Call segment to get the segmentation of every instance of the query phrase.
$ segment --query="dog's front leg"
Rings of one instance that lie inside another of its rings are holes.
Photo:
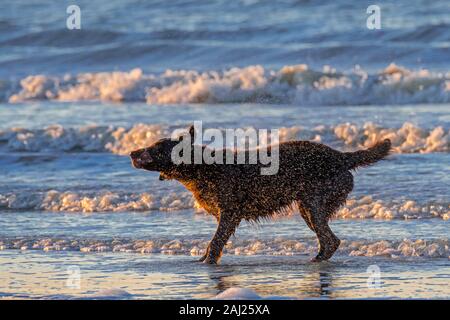
[[[213,237],[208,246],[205,255],[199,260],[209,264],[217,264],[221,257],[223,248],[226,244],[233,233],[234,233],[240,222],[240,219],[234,218],[233,215],[225,212],[220,215],[219,223],[216,232]]]

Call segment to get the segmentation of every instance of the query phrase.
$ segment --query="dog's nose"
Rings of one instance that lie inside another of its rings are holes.
[[[131,158],[135,158],[139,157],[142,152],[142,150],[134,150],[136,151],[132,151],[130,154],[130,155]]]

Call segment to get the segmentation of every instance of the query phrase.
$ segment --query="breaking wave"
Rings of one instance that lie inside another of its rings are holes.
[[[267,70],[259,64],[242,68],[235,67],[224,71],[210,71],[180,70],[176,71],[168,70],[161,74],[144,74],[142,70],[137,68],[127,72],[113,72],[83,73],[63,76],[31,75],[17,83],[13,82],[2,86],[0,96],[12,103],[30,100],[80,101],[85,100],[118,101],[139,101],[151,104],[214,103],[239,103],[243,102],[264,103],[282,103],[304,105],[354,105],[440,103],[450,102],[450,72],[432,72],[428,70],[410,70],[391,64],[377,74],[369,74],[358,66],[348,73],[340,72],[328,66],[324,67],[322,71],[312,70],[305,64],[285,66],[278,70]]]
[[[7,151],[17,151],[40,152],[50,151],[73,152],[81,151],[86,152],[111,152],[115,154],[125,155],[135,149],[148,146],[161,138],[170,136],[173,128],[158,124],[137,124],[130,128],[107,126],[86,126],[78,128],[68,128],[58,125],[49,126],[43,129],[35,129],[13,128],[0,131],[0,148],[6,147]],[[280,128],[280,141],[300,139],[326,143],[338,148],[350,150],[358,148],[366,148],[383,139],[389,138],[393,143],[394,152],[401,153],[417,153],[450,152],[450,130],[440,126],[432,128],[422,128],[406,121],[400,128],[387,128],[368,122],[361,126],[349,123],[344,123],[333,126],[320,126],[310,129],[299,126],[286,127]]]
[[[203,255],[208,244],[208,240],[166,240],[160,239],[152,240],[144,239],[140,240],[117,238],[105,240],[93,239],[79,239],[44,237],[1,237],[0,242],[0,250],[14,249],[23,250],[62,251],[99,252],[121,252],[130,253],[198,256]],[[342,240],[337,255],[352,256],[366,256],[371,257],[378,256],[390,258],[415,257],[432,258],[450,258],[450,239],[435,239],[431,240],[417,239],[404,239],[399,241],[395,240],[381,240],[377,241],[363,240]],[[233,239],[229,241],[224,250],[224,254],[239,255],[280,255],[284,256],[299,255],[314,255],[317,251],[317,240],[297,240],[281,238],[269,239],[271,240]]]
[[[31,210],[57,212],[133,212],[158,210],[159,211],[175,211],[189,209],[193,209],[200,213],[204,213],[194,199],[190,192],[173,192],[165,195],[148,193],[128,194],[116,192],[106,192],[95,194],[80,193],[68,191],[62,192],[52,190],[45,192],[0,194],[0,210]],[[438,218],[446,220],[450,219],[450,203],[426,203],[422,204],[412,200],[405,200],[394,202],[373,199],[370,195],[360,198],[347,200],[346,205],[337,212],[336,219],[409,219]],[[287,215],[296,213],[292,212]]]
[[[149,145],[161,138],[169,136],[169,129],[160,125],[152,125],[138,124],[129,129],[126,129],[122,127],[100,126],[95,125],[78,128],[68,128],[58,125],[49,126],[43,129],[30,130],[22,128],[14,128],[6,130],[0,130],[0,144],[6,144],[8,151],[29,151],[33,152],[50,151],[59,151],[68,152],[73,151],[96,152],[110,152],[124,155],[137,148]]]
[[[170,193],[164,196],[160,196],[148,193],[132,194],[124,194],[113,192],[106,192],[98,194],[90,194],[73,192],[69,191],[63,192],[52,190],[47,192],[12,194],[0,195],[0,210],[35,210],[57,212],[113,212],[136,211],[147,211],[151,210],[168,211],[190,209],[195,208],[195,202],[192,196],[189,192],[175,193]]]

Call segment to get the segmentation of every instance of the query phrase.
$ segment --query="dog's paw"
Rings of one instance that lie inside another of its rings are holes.
[[[217,265],[217,263],[218,263],[216,259],[210,257],[206,257],[202,262],[205,264],[213,265]]]
[[[310,261],[315,263],[320,262],[327,261],[327,259],[321,255],[317,255],[317,256],[311,259]]]

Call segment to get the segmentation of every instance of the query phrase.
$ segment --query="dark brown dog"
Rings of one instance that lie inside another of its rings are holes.
[[[209,213],[215,216],[218,222],[218,229],[209,244],[205,254],[200,260],[210,264],[216,264],[220,259],[223,248],[240,223],[242,219],[256,221],[285,211],[296,205],[309,228],[316,233],[319,243],[319,251],[313,261],[321,261],[330,259],[341,243],[328,226],[328,221],[345,202],[348,195],[353,190],[353,177],[350,171],[358,167],[371,165],[387,156],[391,148],[391,141],[385,140],[368,149],[354,152],[340,152],[322,144],[305,141],[296,141],[286,142],[278,144],[279,160],[279,171],[273,175],[260,175],[261,164],[175,164],[171,158],[172,150],[183,138],[177,140],[163,139],[149,147],[131,152],[132,163],[136,168],[160,172],[160,179],[176,179],[192,192],[198,203]],[[190,141],[194,141],[194,127],[189,129]],[[227,150],[233,153],[236,160],[236,151]],[[206,146],[200,146],[205,151]],[[267,151],[271,152],[271,146]]]

